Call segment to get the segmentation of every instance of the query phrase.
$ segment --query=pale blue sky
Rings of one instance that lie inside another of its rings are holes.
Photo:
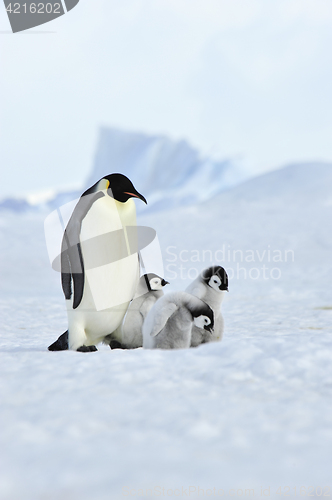
[[[79,184],[86,178],[92,165],[99,125],[118,126],[125,129],[166,134],[174,138],[185,138],[207,154],[222,158],[235,156],[255,171],[263,171],[297,161],[321,160],[332,161],[332,0],[116,0],[81,0],[77,7],[58,20],[22,34],[3,33],[10,29],[4,6],[0,6],[0,35],[1,173],[0,196]],[[32,31],[54,31],[54,33],[32,33]]]

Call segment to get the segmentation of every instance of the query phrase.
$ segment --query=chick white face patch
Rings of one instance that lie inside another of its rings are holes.
[[[203,329],[211,324],[211,320],[206,316],[205,315],[201,315],[201,316],[194,318],[194,324],[199,328]]]
[[[161,283],[161,279],[159,278],[154,278],[149,281],[151,290],[161,290],[163,288]]]
[[[219,286],[220,288],[221,282],[219,276],[215,275],[213,275],[210,279],[208,284],[209,286],[217,291],[220,291]]]

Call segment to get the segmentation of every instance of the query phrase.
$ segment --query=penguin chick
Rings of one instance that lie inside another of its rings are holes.
[[[150,349],[156,348],[165,349],[172,349],[189,348],[191,343],[191,332],[193,323],[206,331],[209,336],[213,330],[214,322],[213,311],[207,304],[198,298],[184,292],[175,292],[165,295],[159,299],[148,313],[143,325],[143,347]]]
[[[214,330],[212,334],[207,333],[204,329],[200,328],[195,325],[192,328],[191,347],[195,347],[203,343],[216,341],[220,341],[222,339],[224,328],[224,321],[220,309],[221,304],[224,298],[224,292],[228,291],[228,277],[224,268],[220,266],[213,266],[202,271],[202,273],[186,288],[186,292],[191,294],[199,298],[208,304],[214,312]]]
[[[121,327],[121,347],[127,349],[132,349],[142,347],[143,343],[142,328],[144,320],[150,310],[158,299],[160,299],[164,294],[163,287],[169,283],[159,276],[152,273],[144,275],[140,278],[136,294],[129,306],[125,317]]]

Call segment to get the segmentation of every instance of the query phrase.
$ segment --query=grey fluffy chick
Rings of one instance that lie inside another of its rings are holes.
[[[206,303],[196,297],[185,292],[175,292],[166,295],[159,299],[152,308],[145,319],[143,326],[143,347],[149,349],[159,348],[162,349],[172,349],[189,348],[191,343],[191,331],[193,323],[204,330],[210,335],[214,325],[213,311]]]
[[[129,306],[120,329],[121,347],[127,349],[132,349],[142,347],[143,343],[142,328],[145,317],[158,299],[163,296],[163,287],[169,283],[159,276],[152,273],[143,275],[140,279],[137,290],[134,298]]]
[[[206,330],[193,325],[192,330],[191,343],[191,347],[195,347],[203,343],[216,341],[220,341],[222,339],[224,330],[224,321],[220,309],[226,291],[228,291],[228,277],[224,268],[220,266],[213,266],[206,269],[186,288],[186,292],[191,294],[199,298],[208,304],[214,312],[214,330],[211,335]]]

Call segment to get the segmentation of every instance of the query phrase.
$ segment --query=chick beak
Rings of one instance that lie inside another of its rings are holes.
[[[161,284],[163,286],[164,286],[168,284],[169,284],[169,282],[164,280],[163,278]]]

